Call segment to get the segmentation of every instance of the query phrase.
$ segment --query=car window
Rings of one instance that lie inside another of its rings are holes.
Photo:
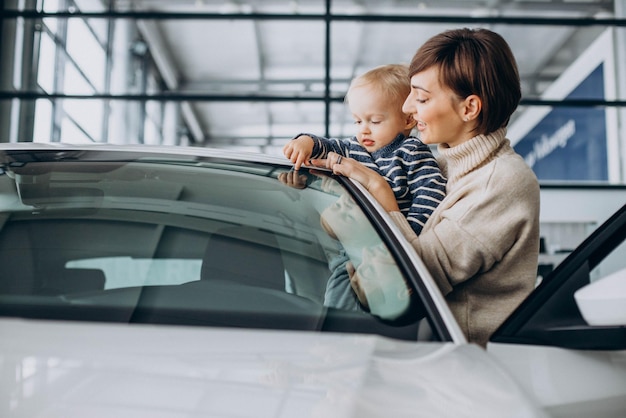
[[[590,282],[594,282],[606,277],[618,271],[626,269],[626,241],[622,241],[617,247],[609,253],[606,257],[599,260],[598,264],[594,266],[590,272]]]
[[[88,320],[305,329],[378,333],[401,338],[414,338],[419,317],[406,321],[414,306],[413,290],[371,219],[367,217],[348,190],[329,174],[302,169],[296,176],[289,168],[208,158],[152,155],[51,152],[4,154],[0,178],[0,313],[54,319]],[[350,284],[349,272],[355,271],[360,278],[360,300]]]

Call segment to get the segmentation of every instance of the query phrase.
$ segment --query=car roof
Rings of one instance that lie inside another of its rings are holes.
[[[94,144],[47,143],[19,142],[17,143],[0,143],[0,150],[51,150],[55,151],[66,150],[77,150],[94,151],[101,150],[105,151],[136,152],[160,154],[173,154],[191,156],[211,157],[224,158],[241,161],[266,163],[280,165],[287,167],[291,166],[291,162],[285,158],[277,155],[217,148],[180,146],[173,145],[169,146],[163,145],[135,144],[129,144],[119,145],[110,143],[102,144],[92,143]]]

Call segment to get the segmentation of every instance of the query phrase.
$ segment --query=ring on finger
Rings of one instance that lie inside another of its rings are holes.
[[[341,164],[342,158],[342,156],[338,156],[338,158],[336,162],[336,164]]]

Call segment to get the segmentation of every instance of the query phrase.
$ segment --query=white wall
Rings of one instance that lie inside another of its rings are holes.
[[[539,263],[556,266],[566,258],[570,250],[578,246],[583,240],[626,203],[626,186],[614,187],[556,188],[543,186],[541,190],[541,209],[540,214],[541,234],[546,244],[547,253],[540,254]],[[619,247],[612,256],[603,263],[602,274],[611,272],[625,267],[624,261],[626,257],[626,242]]]
[[[554,186],[541,186],[541,222],[571,222],[594,223],[598,226],[626,203],[626,186],[620,187],[604,187],[600,186],[579,188],[569,187],[558,188]]]

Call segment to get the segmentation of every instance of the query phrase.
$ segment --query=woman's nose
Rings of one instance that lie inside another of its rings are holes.
[[[411,95],[409,95],[403,104],[402,109],[403,113],[408,114],[414,114],[415,112],[415,108],[414,103],[411,97]]]

